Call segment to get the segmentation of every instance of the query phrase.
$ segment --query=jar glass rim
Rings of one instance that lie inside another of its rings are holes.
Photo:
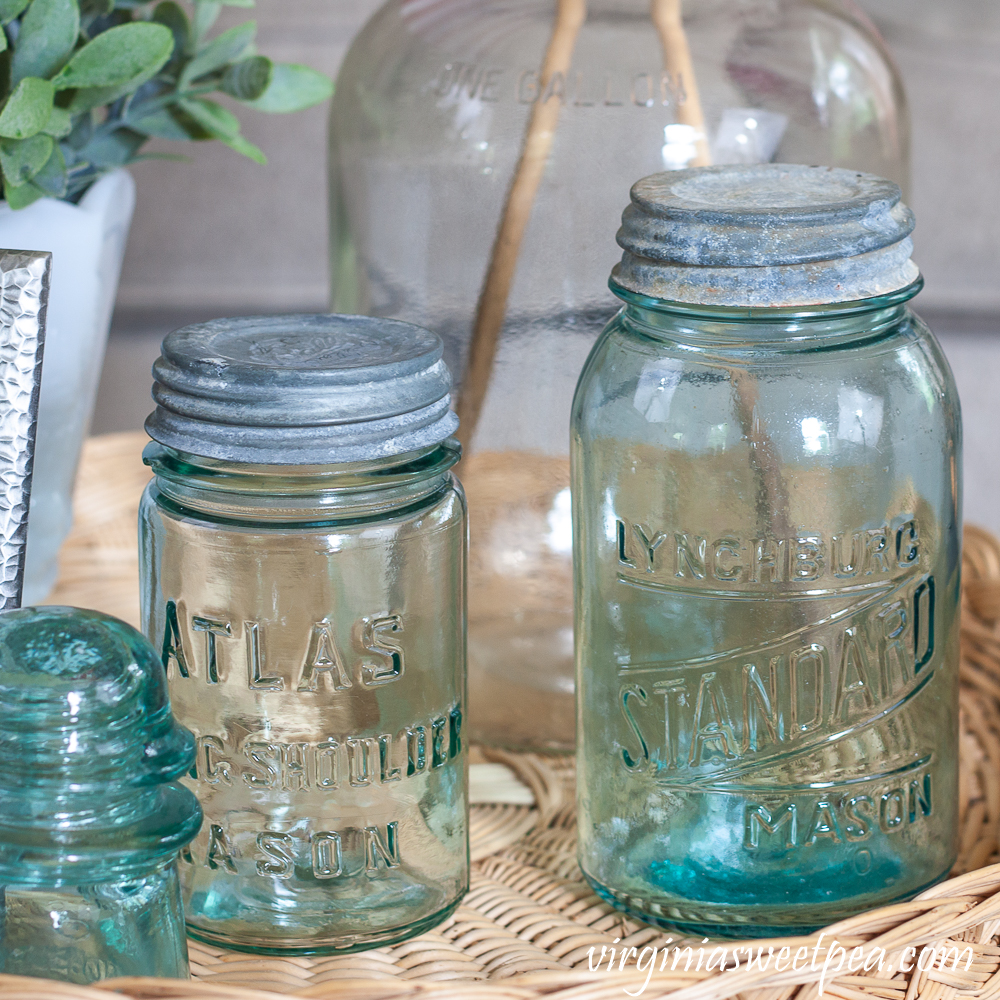
[[[392,516],[409,507],[427,503],[427,499],[456,481],[450,470],[459,460],[462,451],[456,439],[448,439],[430,448],[385,460],[325,466],[257,466],[206,459],[153,442],[143,452],[144,463],[153,468],[156,502],[224,523],[311,526],[351,523]]]
[[[734,322],[758,322],[771,324],[777,321],[819,319],[848,316],[877,311],[901,305],[916,296],[924,286],[923,276],[919,275],[912,283],[887,294],[858,300],[797,306],[762,307],[705,305],[657,298],[626,289],[610,277],[608,283],[611,292],[627,304],[646,309],[696,318]]]
[[[461,447],[456,439],[450,438],[426,448],[404,454],[357,462],[316,465],[278,464],[256,464],[214,458],[180,450],[153,440],[149,441],[143,450],[143,462],[159,474],[187,476],[192,474],[208,481],[234,476],[278,479],[296,482],[320,484],[355,479],[365,482],[368,489],[372,480],[393,483],[438,474],[452,468],[461,459]]]

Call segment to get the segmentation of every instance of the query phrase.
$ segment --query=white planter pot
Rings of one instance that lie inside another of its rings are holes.
[[[30,506],[23,603],[27,605],[42,602],[51,590],[58,572],[57,553],[72,523],[72,492],[82,443],[89,430],[135,197],[134,180],[126,170],[116,170],[93,185],[77,205],[46,198],[16,212],[0,201],[0,248],[52,251],[51,289],[48,306],[34,468]]]

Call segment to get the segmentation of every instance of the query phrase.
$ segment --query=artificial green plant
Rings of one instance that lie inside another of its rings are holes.
[[[75,201],[103,173],[146,157],[139,151],[151,137],[187,140],[217,139],[261,164],[265,155],[242,135],[236,115],[206,95],[219,92],[249,107],[271,112],[297,111],[326,99],[333,89],[328,77],[305,66],[275,63],[254,50],[256,23],[249,21],[208,37],[223,6],[252,7],[255,0],[192,0],[190,16],[176,0],[171,0],[23,0],[0,0],[0,160],[4,197],[13,209],[21,208],[44,196]]]

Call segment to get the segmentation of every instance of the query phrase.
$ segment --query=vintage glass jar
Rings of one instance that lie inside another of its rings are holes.
[[[581,376],[573,407],[572,460],[577,630],[579,858],[588,880],[605,899],[644,918],[700,934],[766,935],[804,931],[912,895],[946,875],[956,856],[958,617],[960,557],[961,433],[958,397],[948,365],[929,329],[905,305],[923,284],[910,257],[913,219],[894,183],[853,171],[771,165],[711,168],[651,176],[635,184],[617,239],[624,251],[610,284],[625,305],[602,333]]]
[[[176,713],[197,735],[198,756],[191,783],[205,809],[205,828],[181,861],[188,932],[202,940],[257,953],[325,953],[369,948],[423,932],[453,911],[468,885],[467,758],[464,748],[466,514],[461,489],[450,470],[460,457],[441,342],[436,335],[405,323],[341,316],[288,316],[215,321],[170,333],[154,370],[157,408],[146,423],[153,442],[144,453],[156,476],[143,497],[140,515],[143,622],[162,652]]]
[[[616,305],[605,284],[615,255],[601,236],[617,225],[622,190],[652,171],[709,163],[782,161],[846,166],[908,183],[909,124],[902,84],[880,38],[853,0],[538,0],[388,0],[358,35],[343,62],[332,107],[329,152],[333,308],[410,320],[439,332],[460,388],[457,405],[464,456],[460,472],[471,510],[469,617],[470,731],[476,740],[512,746],[573,748],[572,588],[568,454],[570,404],[580,367]]]
[[[194,763],[194,737],[172,718],[164,672],[156,653],[134,628],[98,612],[44,606],[0,613],[0,973],[38,976],[81,984],[122,976],[188,977],[188,961],[177,869],[178,852],[195,836],[202,814],[194,795],[176,781]]]

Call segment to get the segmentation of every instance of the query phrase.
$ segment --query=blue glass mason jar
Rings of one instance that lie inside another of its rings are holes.
[[[436,335],[405,323],[340,316],[288,316],[216,321],[170,333],[154,370],[157,410],[146,423],[153,442],[144,455],[156,474],[142,500],[140,519],[143,628],[162,652],[176,714],[197,736],[197,759],[188,783],[205,809],[203,832],[180,858],[188,932],[200,940],[257,953],[321,954],[371,948],[420,933],[451,914],[468,886],[467,764],[462,727],[465,692],[465,504],[451,468],[460,457],[441,342]]]
[[[910,255],[913,218],[894,183],[846,170],[770,165],[710,168],[650,176],[636,184],[617,239],[625,252],[610,285],[625,304],[600,337],[580,377],[572,418],[578,720],[579,856],[583,871],[602,897],[642,918],[700,934],[767,935],[804,932],[871,907],[907,898],[946,875],[956,856],[958,621],[960,554],[961,435],[959,403],[949,367],[929,329],[905,305],[922,287]]]

